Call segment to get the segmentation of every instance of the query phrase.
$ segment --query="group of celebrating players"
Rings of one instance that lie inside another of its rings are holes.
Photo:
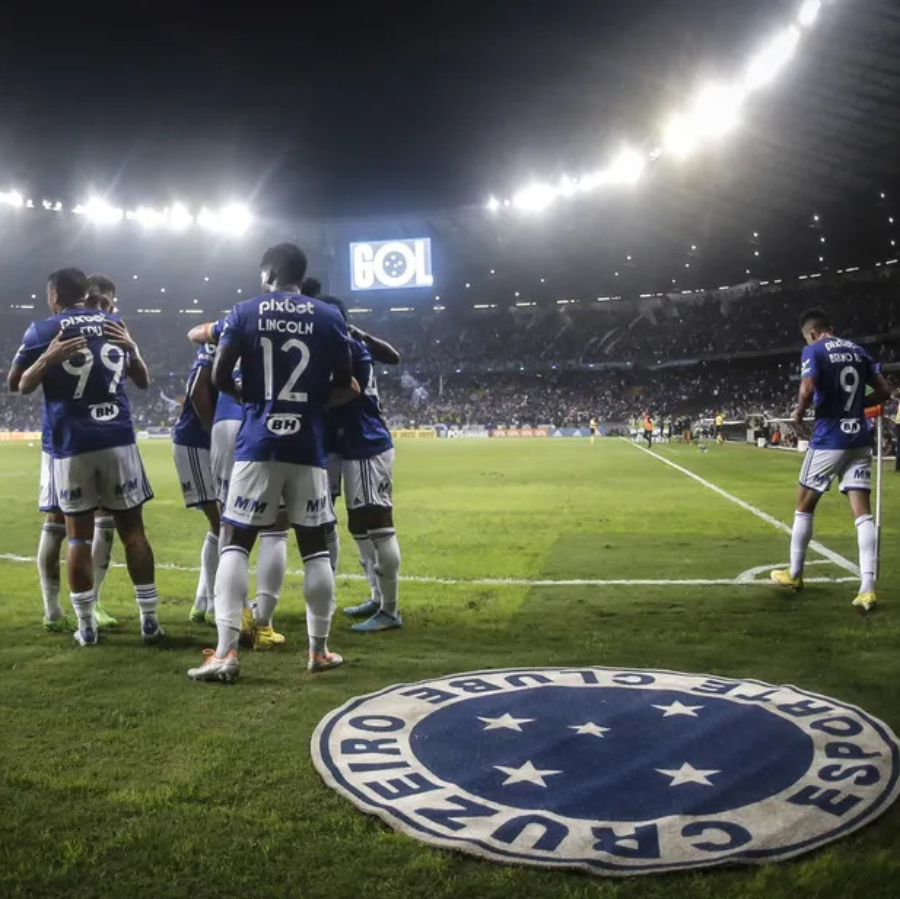
[[[239,674],[238,644],[266,650],[284,642],[273,621],[285,577],[288,531],[293,528],[303,562],[310,673],[340,666],[342,657],[327,646],[335,604],[335,575],[340,547],[333,508],[343,481],[349,523],[372,594],[364,603],[345,609],[357,631],[376,632],[403,626],[398,610],[399,549],[392,511],[393,443],[381,412],[373,363],[398,364],[399,356],[391,346],[347,324],[344,306],[335,297],[319,297],[320,283],[306,278],[307,260],[300,248],[286,242],[269,248],[261,258],[261,295],[237,305],[225,319],[194,328],[189,336],[198,346],[173,440],[174,458],[186,506],[202,510],[208,523],[191,621],[216,625],[219,642],[188,675],[198,681],[234,681]],[[40,537],[38,563],[47,630],[65,631],[69,624],[60,602],[60,548],[67,538],[67,573],[78,645],[95,646],[100,628],[116,624],[98,602],[115,532],[120,534],[146,643],[161,641],[154,557],[144,529],[142,505],[153,497],[137,446],[124,383],[129,379],[141,390],[149,385],[148,371],[135,340],[115,312],[116,288],[109,278],[68,267],[51,274],[46,288],[51,317],[29,326],[8,375],[9,389],[29,394],[42,386],[44,399],[40,507],[47,515]],[[817,503],[835,479],[849,499],[858,535],[861,581],[854,605],[867,612],[875,607],[878,539],[871,511],[872,450],[866,410],[883,402],[891,393],[877,363],[860,346],[836,336],[824,312],[812,309],[800,321],[805,342],[795,426],[801,430],[807,410],[815,405],[816,422],[802,471],[792,533],[790,568],[772,572],[773,582],[796,591],[803,588],[803,569]],[[259,536],[255,600],[249,601],[249,554]],[[652,446],[653,424],[648,413],[644,422],[645,439]]]
[[[403,626],[398,610],[399,549],[392,510],[393,444],[380,407],[373,363],[398,364],[399,356],[390,345],[347,324],[343,304],[334,297],[319,297],[320,283],[306,276],[307,260],[301,249],[286,242],[267,249],[261,261],[262,295],[237,305],[225,319],[192,329],[189,337],[199,345],[188,378],[182,413],[173,433],[173,454],[186,506],[202,510],[209,526],[201,548],[200,576],[190,619],[216,625],[219,642],[188,675],[198,681],[234,681],[239,673],[238,644],[265,650],[284,642],[272,621],[287,569],[287,532],[294,530],[303,562],[310,673],[330,670],[344,661],[326,646],[335,607],[335,576],[340,548],[333,506],[343,487],[351,532],[372,594],[364,603],[345,609],[359,632],[378,632]],[[142,507],[153,495],[138,450],[125,387],[127,378],[140,390],[149,386],[148,372],[137,345],[115,311],[115,286],[109,278],[68,267],[51,274],[46,288],[51,317],[29,326],[7,376],[10,390],[30,393],[42,386],[44,399],[40,508],[46,514],[37,559],[47,630],[62,631],[70,626],[60,603],[60,549],[67,538],[67,573],[78,645],[95,646],[99,629],[117,623],[99,604],[100,589],[109,565],[114,529],[120,535],[140,614],[143,640],[155,644],[165,636],[158,620],[154,557],[145,532]],[[249,554],[259,536],[255,600],[249,601]]]

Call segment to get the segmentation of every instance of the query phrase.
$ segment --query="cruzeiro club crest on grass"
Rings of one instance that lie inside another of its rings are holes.
[[[312,740],[313,759],[324,780],[364,811],[378,815],[396,829],[429,843],[512,863],[585,869],[598,874],[627,875],[732,863],[770,862],[808,851],[859,828],[883,812],[898,795],[898,740],[886,725],[857,708],[792,687],[682,673],[593,667],[572,669],[523,669],[476,672],[394,687],[349,702],[322,720]]]

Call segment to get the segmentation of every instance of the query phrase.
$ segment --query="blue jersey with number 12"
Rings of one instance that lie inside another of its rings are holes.
[[[825,337],[803,349],[801,364],[801,378],[813,378],[815,386],[814,402],[816,422],[810,446],[815,449],[842,449],[870,446],[871,436],[865,414],[865,400],[866,386],[873,376],[880,373],[880,364],[872,360],[865,350],[851,341],[835,337]]]
[[[128,360],[126,352],[108,339],[104,333],[104,325],[119,318],[94,309],[75,307],[42,321],[33,323],[26,332],[15,358],[15,363],[27,369],[40,357],[59,332],[66,339],[82,336],[87,339],[87,347],[64,362],[47,368],[42,381],[45,417],[53,455],[62,458],[102,449],[133,444],[135,437],[128,400],[124,389]]]
[[[235,347],[239,352],[242,381],[243,415],[235,449],[235,461],[274,461],[322,467],[326,465],[325,432],[327,402],[331,387],[331,375],[337,361],[348,353],[348,335],[340,311],[325,303],[298,294],[272,292],[238,304],[228,316],[220,340],[221,344]]]

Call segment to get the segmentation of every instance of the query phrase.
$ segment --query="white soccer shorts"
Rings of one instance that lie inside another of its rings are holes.
[[[225,419],[214,424],[211,433],[210,465],[216,492],[216,497],[224,507],[227,502],[228,488],[234,462],[234,455],[237,436],[241,424],[239,420]]]
[[[869,447],[845,449],[809,449],[804,460],[799,479],[800,485],[820,493],[826,493],[835,479],[839,479],[841,493],[845,493],[851,490],[871,491],[872,477],[872,452]]]
[[[342,470],[345,486],[345,500],[348,511],[368,506],[392,508],[394,450],[390,449],[376,456],[362,460],[343,460]]]
[[[327,457],[327,468],[330,494],[332,501],[341,495],[342,489],[342,469],[343,461],[341,456],[336,453],[329,453]]]
[[[210,451],[206,449],[173,444],[173,456],[186,508],[191,508],[215,501],[217,497],[216,484],[212,472],[210,458]]]
[[[100,507],[112,511],[122,511],[134,508],[153,498],[153,493],[146,475],[136,444],[87,452],[61,459],[54,459],[54,474],[60,510],[65,514],[72,515],[90,511]]]
[[[300,527],[318,527],[335,522],[329,491],[327,470],[323,468],[275,461],[236,461],[232,470],[223,520],[239,526],[260,528],[274,525],[279,508],[279,501],[283,501],[290,523]]]
[[[40,483],[39,492],[39,510],[43,512],[59,511],[59,505],[54,474],[53,456],[42,449],[41,456]]]

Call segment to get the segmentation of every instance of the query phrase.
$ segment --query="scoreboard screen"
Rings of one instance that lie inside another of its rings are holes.
[[[432,287],[434,282],[432,270],[431,245],[430,237],[370,242],[355,242],[350,244],[351,268],[351,287],[352,291],[390,290]]]

